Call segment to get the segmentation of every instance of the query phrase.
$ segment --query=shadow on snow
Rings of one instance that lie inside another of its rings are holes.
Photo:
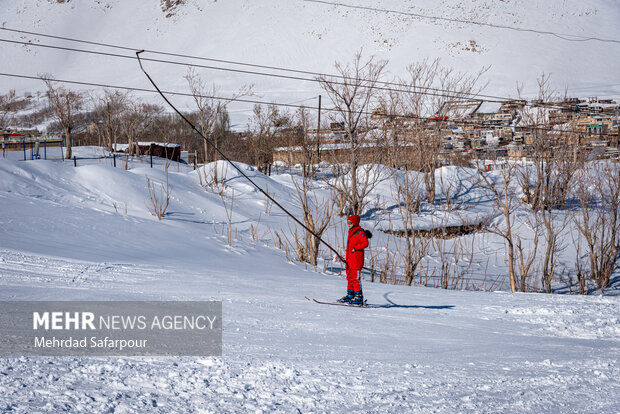
[[[390,293],[388,292],[383,295],[384,299],[389,303],[385,304],[375,304],[369,305],[373,308],[395,308],[418,309],[432,309],[436,310],[441,309],[452,309],[456,307],[453,305],[438,305],[434,306],[420,305],[408,305],[398,304],[394,302],[388,297]]]

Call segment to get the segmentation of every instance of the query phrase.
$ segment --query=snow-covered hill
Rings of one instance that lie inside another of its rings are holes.
[[[407,64],[439,56],[446,65],[472,73],[487,65],[492,66],[483,79],[490,83],[485,93],[515,97],[517,81],[525,84],[524,92],[531,97],[537,92],[536,80],[542,73],[551,74],[553,86],[562,92],[566,86],[570,95],[585,96],[620,95],[620,85],[617,73],[620,51],[617,43],[594,41],[568,41],[556,36],[509,30],[377,11],[356,9],[297,0],[276,0],[164,1],[106,0],[98,2],[37,0],[0,3],[0,24],[4,27],[70,37],[131,47],[320,72],[332,72],[334,60],[349,61],[357,50],[391,61],[388,68],[392,75],[404,75]],[[432,16],[606,39],[620,39],[620,3],[606,0],[521,1],[427,0],[360,0],[344,3]],[[30,75],[49,73],[57,78],[138,87],[150,87],[134,60],[123,59],[2,43],[2,58],[6,72]],[[204,77],[221,86],[222,94],[229,94],[243,84],[255,84],[257,93],[266,101],[295,102],[316,97],[320,92],[316,83],[268,78],[204,69]],[[151,63],[146,65],[161,86],[170,90],[186,90],[185,67]],[[2,31],[1,38],[100,50],[132,56],[130,52]],[[0,91],[16,87],[19,91],[43,89],[40,82],[0,77]],[[248,104],[238,106],[233,110],[247,112]],[[228,66],[201,61],[214,66]]]
[[[158,160],[152,170],[144,160],[133,159],[126,171],[96,157],[102,149],[77,147],[78,167],[67,161],[0,161],[0,300],[223,300],[223,353],[222,357],[180,358],[0,358],[0,409],[17,412],[353,412],[423,413],[431,412],[618,413],[620,373],[616,364],[620,346],[619,297],[496,293],[432,289],[364,282],[365,296],[378,307],[369,309],[333,307],[308,302],[303,296],[330,299],[342,295],[346,282],[335,264],[315,271],[285,258],[285,253],[275,247],[274,230],[287,228],[287,219],[280,211],[267,209],[264,197],[248,186],[237,174],[220,164],[220,177],[227,177],[223,201],[217,192],[205,191],[191,167],[173,164],[169,170],[169,182],[173,189],[170,207],[162,222],[149,215],[145,175],[157,183],[165,182],[164,167]],[[288,173],[266,177],[247,165],[240,168],[284,202],[295,214],[299,213]],[[234,188],[233,245],[227,248],[226,223]],[[449,170],[443,175],[458,178],[458,171]],[[260,229],[252,238],[252,227]]]

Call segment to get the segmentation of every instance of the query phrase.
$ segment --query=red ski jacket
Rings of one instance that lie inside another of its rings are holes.
[[[346,261],[350,270],[360,270],[363,268],[364,258],[364,250],[369,244],[368,239],[364,230],[359,225],[360,218],[356,215],[347,218],[355,225],[349,229],[346,252]]]

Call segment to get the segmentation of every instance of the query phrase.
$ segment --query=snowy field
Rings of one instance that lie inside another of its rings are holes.
[[[618,413],[620,409],[620,374],[616,365],[620,348],[620,314],[617,287],[604,295],[581,296],[507,293],[505,285],[494,292],[448,290],[364,282],[365,297],[377,307],[368,309],[323,306],[307,301],[304,296],[330,300],[342,296],[346,283],[337,263],[320,261],[317,269],[298,263],[275,246],[274,232],[293,228],[289,220],[237,175],[227,170],[224,198],[201,187],[193,168],[173,163],[168,170],[172,194],[170,206],[162,221],[149,214],[146,175],[155,183],[166,182],[161,159],[150,169],[147,159],[132,159],[126,171],[121,160],[114,169],[98,148],[77,148],[78,168],[72,162],[0,160],[0,300],[219,300],[223,301],[223,357],[184,358],[0,358],[0,410],[19,412],[358,412],[413,413],[441,412]],[[241,166],[297,215],[300,210],[290,175],[283,171],[268,178],[248,166]],[[380,244],[382,217],[367,215],[364,226],[375,229]],[[500,252],[499,260],[486,265],[495,278],[506,270]],[[231,247],[226,228],[234,188]],[[489,207],[482,204],[466,212],[473,216],[483,214]],[[488,238],[488,256],[502,249]],[[330,241],[339,240],[339,224],[335,222]],[[389,203],[389,191],[382,186],[377,189]]]

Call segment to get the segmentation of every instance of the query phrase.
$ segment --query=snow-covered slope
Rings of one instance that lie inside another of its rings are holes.
[[[320,305],[304,300],[304,296],[328,299],[341,296],[346,284],[336,265],[318,273],[288,260],[264,229],[286,228],[287,219],[275,208],[267,215],[262,195],[247,187],[237,174],[220,166],[220,177],[227,177],[225,195],[228,204],[235,192],[232,247],[227,247],[225,206],[216,192],[204,191],[191,167],[172,165],[169,171],[172,199],[168,213],[161,222],[148,213],[145,174],[158,184],[166,180],[161,161],[152,169],[138,159],[130,162],[130,171],[112,167],[101,159],[79,160],[79,166],[59,161],[1,161],[0,168],[0,300],[223,300],[223,357],[194,358],[0,358],[0,407],[5,411],[26,412],[320,412],[365,412],[418,413],[435,412],[618,413],[620,374],[616,363],[620,345],[619,297],[521,294],[455,291],[364,282],[365,295],[377,308],[359,309]],[[288,174],[267,177],[248,166],[240,165],[253,179],[269,189],[298,215]],[[99,149],[76,147],[77,155],[92,157]],[[256,241],[251,236],[251,225],[261,227]],[[445,170],[442,177],[458,176],[458,171]]]
[[[71,37],[132,47],[320,72],[332,72],[334,60],[349,61],[357,50],[391,61],[388,67],[392,75],[403,75],[408,64],[424,59],[440,57],[446,65],[472,73],[487,65],[492,66],[483,79],[489,83],[486,93],[504,96],[515,96],[517,82],[525,83],[524,92],[532,96],[537,92],[536,80],[542,73],[551,74],[553,86],[562,91],[568,86],[570,96],[620,95],[620,86],[616,71],[620,56],[617,43],[594,41],[570,41],[554,36],[367,10],[354,9],[296,0],[224,0],[203,2],[188,0],[170,10],[163,11],[162,4],[178,2],[108,0],[95,2],[71,1],[27,0],[0,3],[0,23],[5,27]],[[517,0],[489,1],[459,0],[360,0],[346,3],[418,14],[607,39],[620,39],[620,4],[614,1],[596,0],[586,2],[575,0],[552,1],[536,0],[525,2]],[[123,59],[2,43],[2,56],[6,72],[33,75],[48,73],[58,78],[139,87],[150,87],[134,60]],[[268,78],[204,69],[204,78],[221,86],[222,94],[230,93],[243,84],[255,84],[257,92],[267,101],[292,102],[315,97],[320,92],[316,83]],[[148,62],[147,67],[162,87],[172,90],[186,90],[185,67]],[[2,38],[94,49],[133,56],[131,52],[2,32]],[[42,89],[40,82],[0,77],[0,89],[16,88],[20,91]],[[206,65],[228,66],[202,61]],[[236,109],[248,110],[247,104]]]

